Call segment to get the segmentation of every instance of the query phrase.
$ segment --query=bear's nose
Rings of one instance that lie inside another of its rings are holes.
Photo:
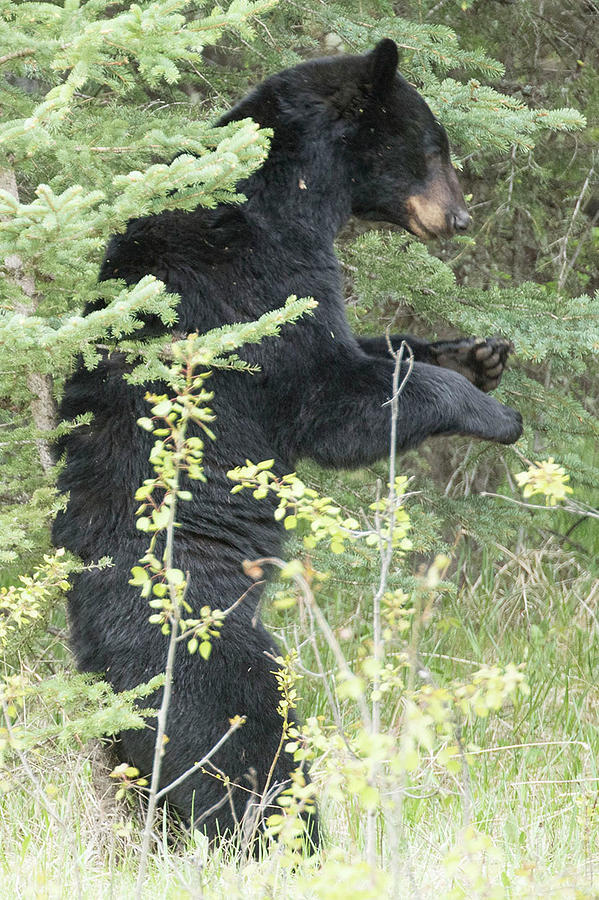
[[[469,214],[465,208],[453,212],[452,221],[453,226],[456,231],[464,231],[468,228],[471,218]]]

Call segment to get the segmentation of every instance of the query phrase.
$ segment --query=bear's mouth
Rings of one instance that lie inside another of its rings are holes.
[[[437,239],[442,236],[442,235],[429,229],[419,220],[412,216],[408,220],[406,228],[412,234],[424,241],[427,242]]]
[[[454,233],[445,206],[433,200],[425,194],[416,194],[409,197],[406,202],[407,222],[408,229],[414,234],[423,240],[428,241],[442,237],[449,237]]]
[[[446,166],[441,168],[428,179],[423,189],[411,194],[405,201],[405,212],[408,230],[425,241],[441,238],[448,238],[455,234],[457,230],[464,231],[468,226],[470,220],[458,182],[452,167]]]

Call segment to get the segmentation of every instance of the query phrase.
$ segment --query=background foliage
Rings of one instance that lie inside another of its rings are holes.
[[[269,138],[248,121],[217,130],[209,123],[263,76],[310,56],[368,49],[382,36],[394,37],[402,49],[401,70],[421,91],[447,127],[474,218],[470,234],[429,248],[398,231],[351,224],[340,240],[351,323],[361,333],[410,330],[423,335],[501,334],[513,340],[516,355],[497,395],[522,411],[527,429],[517,448],[502,448],[457,438],[403,457],[400,465],[418,496],[409,499],[413,549],[390,573],[390,587],[413,592],[435,553],[450,551],[452,561],[441,592],[418,623],[420,651],[439,684],[451,684],[481,667],[525,662],[530,694],[467,724],[476,833],[462,833],[459,788],[451,778],[430,780],[426,767],[408,792],[403,808],[402,855],[409,861],[404,892],[419,896],[526,896],[593,887],[597,834],[597,526],[588,516],[525,509],[480,492],[521,498],[514,477],[531,460],[552,456],[569,471],[575,496],[597,507],[599,484],[596,355],[599,348],[599,188],[596,168],[599,8],[593,0],[577,0],[566,7],[556,0],[320,3],[234,0],[224,8],[181,0],[127,4],[97,0],[25,4],[0,1],[1,122],[0,127],[0,255],[4,260],[0,323],[0,450],[2,466],[0,534],[4,695],[10,725],[30,724],[26,758],[7,750],[2,773],[4,821],[0,857],[15,897],[39,878],[40,893],[59,895],[61,852],[67,861],[67,883],[89,891],[74,860],[94,858],[83,878],[107,886],[118,875],[124,897],[134,864],[133,824],[119,808],[102,800],[83,740],[123,727],[125,700],[88,694],[93,720],[79,721],[84,685],[63,678],[69,666],[62,599],[67,576],[78,563],[51,553],[48,525],[59,504],[47,442],[60,431],[54,413],[63,380],[79,353],[93,366],[97,344],[115,346],[125,338],[132,354],[141,311],[174,321],[174,299],[150,276],[132,288],[95,281],[105,243],[132,215],[234,199],[234,184],[262,162]],[[350,661],[372,652],[371,586],[376,576],[376,553],[351,545],[341,555],[311,547],[310,564],[329,575],[318,590],[321,604]],[[381,896],[372,871],[344,865],[363,844],[361,820],[347,792],[324,801],[331,854],[319,883],[292,883],[299,896]],[[369,471],[330,474],[306,465],[300,474],[306,484],[336,499],[348,516],[360,518],[376,496],[376,478],[388,479],[383,464]],[[204,881],[205,892],[234,891],[252,896],[282,876],[212,857]],[[204,846],[193,839],[181,856],[154,865],[155,893],[191,889]],[[288,649],[302,642],[305,624],[280,584],[272,587],[271,623]],[[316,678],[301,682],[303,716],[325,714],[326,699]],[[156,372],[157,349],[145,346],[140,373]],[[83,316],[83,307],[103,298],[107,308]],[[301,656],[307,671],[316,668],[309,647]],[[382,873],[387,869],[389,845],[381,845]],[[43,846],[46,864],[30,863]],[[292,539],[288,556],[304,552]],[[43,827],[53,817],[67,826]]]

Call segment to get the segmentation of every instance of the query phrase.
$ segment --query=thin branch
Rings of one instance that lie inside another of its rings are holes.
[[[593,165],[588,172],[576,202],[570,222],[566,233],[560,242],[560,246],[559,257],[562,263],[558,277],[557,286],[557,291],[561,294],[568,273],[571,266],[568,265],[568,256],[567,258],[568,245],[574,226],[576,220],[580,212],[584,196],[593,177],[595,170]]]
[[[347,662],[337,639],[328,622],[317,604],[310,586],[304,576],[298,572],[290,576],[300,589],[307,607],[312,610],[315,619],[335,657],[339,668],[347,678],[353,678],[354,676]],[[279,557],[264,557],[252,561],[252,565],[258,566],[265,565],[273,565],[281,570],[286,569],[286,563]],[[361,695],[357,701],[364,721],[370,729],[371,719],[370,712],[364,699]]]
[[[181,611],[180,602],[176,587],[169,581],[169,591],[171,606],[169,614],[170,628],[162,699],[158,714],[151,782],[143,834],[139,867],[135,891],[136,900],[142,900],[142,896],[149,854],[154,820],[158,799],[158,789],[165,746],[167,716],[170,704],[174,677],[174,668]],[[172,498],[169,509],[169,519],[166,532],[166,546],[164,556],[164,562],[167,572],[173,568],[173,557],[176,509],[181,470],[181,457],[185,435],[179,432],[176,439],[176,461],[174,482],[171,488]]]
[[[502,499],[528,509],[538,510],[567,512],[571,514],[582,516],[588,518],[599,519],[599,511],[587,506],[583,504],[575,504],[571,502],[566,504],[553,506],[529,503],[501,494],[491,492],[481,491],[479,496],[484,496]]]
[[[395,491],[397,430],[399,414],[399,398],[411,374],[414,361],[413,353],[406,343],[402,342],[398,352],[394,351],[388,334],[386,335],[389,351],[395,361],[392,384],[390,441],[389,450],[389,488],[387,500],[387,538],[383,539],[380,513],[378,509],[375,514],[375,524],[379,539],[379,546],[381,561],[378,587],[373,597],[373,649],[376,666],[372,686],[372,717],[371,732],[374,737],[380,733],[381,720],[380,671],[384,657],[384,641],[382,635],[381,610],[381,602],[387,587],[388,577],[393,554],[393,535],[395,524],[396,495]],[[376,866],[376,810],[370,808],[367,815],[366,840],[366,857],[373,870]],[[400,384],[401,365],[406,348],[410,356],[407,370]],[[374,765],[371,777],[371,783],[374,787],[378,778],[378,766]]]
[[[243,602],[250,592],[257,587],[264,585],[265,581],[257,581],[248,588],[233,604],[222,611],[224,619],[228,616]],[[186,639],[196,633],[196,628],[192,627],[181,633],[177,638],[177,642],[180,642]]]
[[[318,670],[318,674],[314,673],[309,673],[314,676],[320,677],[337,730],[344,742],[349,753],[353,756],[355,755],[344,729],[338,704],[330,686],[328,676],[332,673],[326,671],[323,664],[316,637],[313,609],[311,605],[307,605],[308,614],[310,621],[310,641],[315,657]]]
[[[0,57],[0,66],[12,60],[35,55],[35,48],[23,48],[25,49],[17,50]]]
[[[206,764],[231,736],[236,731],[245,723],[247,717],[240,717],[233,722],[230,727],[210,750],[206,755],[168,785],[156,792],[156,802],[160,801],[168,792],[177,787],[201,767]]]

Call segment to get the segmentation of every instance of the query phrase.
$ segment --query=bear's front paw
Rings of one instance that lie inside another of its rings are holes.
[[[521,436],[523,429],[523,422],[521,414],[516,410],[510,407],[504,406],[503,409],[504,413],[497,425],[497,430],[494,439],[501,443],[508,444],[515,443]]]
[[[459,340],[441,341],[430,344],[430,351],[434,361],[439,366],[457,371],[464,376],[479,389],[485,392],[489,392],[496,388],[500,381],[506,365],[508,355],[513,348],[511,343],[506,339],[498,337],[491,338],[468,338]]]
[[[521,415],[518,411],[497,401],[491,397],[483,397],[479,394],[481,401],[477,406],[470,405],[459,430],[462,434],[469,435],[504,444],[511,444],[516,442],[521,436],[523,429],[523,423]]]

